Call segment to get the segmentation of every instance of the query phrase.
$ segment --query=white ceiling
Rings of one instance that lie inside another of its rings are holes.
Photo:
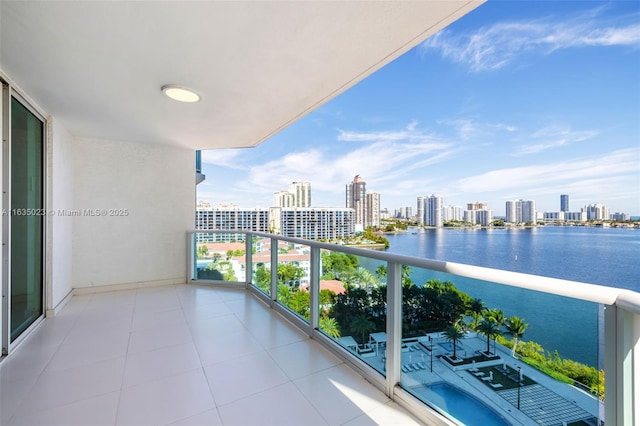
[[[0,1],[0,68],[48,113],[59,119],[73,135],[82,137],[164,144],[200,149],[255,146],[364,78],[485,1],[324,2],[116,1]],[[178,84],[193,88],[203,96],[196,104],[181,104],[164,97],[159,89],[163,84]]]

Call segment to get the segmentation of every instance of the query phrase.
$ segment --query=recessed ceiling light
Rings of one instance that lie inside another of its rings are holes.
[[[201,99],[200,95],[191,89],[182,86],[174,85],[164,85],[161,89],[164,94],[170,98],[177,101],[190,103],[197,102]]]

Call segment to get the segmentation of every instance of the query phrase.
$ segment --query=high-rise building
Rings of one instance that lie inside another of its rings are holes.
[[[587,213],[587,220],[610,220],[610,210],[603,204],[598,203],[596,204],[591,204],[585,207],[586,215]]]
[[[346,185],[346,200],[345,207],[350,208],[355,210],[355,223],[357,229],[364,229],[367,217],[367,207],[366,186],[366,182],[362,179],[360,175],[356,175],[351,183]]]
[[[483,226],[489,226],[493,220],[493,211],[488,208],[488,204],[485,202],[475,201],[475,202],[467,204],[467,210],[465,210],[463,216],[463,221]]]
[[[327,240],[332,241],[352,237],[355,232],[355,213],[353,209],[347,208],[270,208],[270,226],[273,232],[280,235],[290,237],[302,238],[314,240]]]
[[[274,193],[274,207],[294,207],[295,199],[294,201],[294,196],[291,192],[282,190]]]
[[[493,211],[489,209],[486,208],[482,209],[477,209],[465,210],[463,214],[463,220],[474,225],[489,226],[493,220]],[[473,203],[471,204],[467,204],[468,208],[472,206],[478,207],[482,206],[485,207],[488,205],[485,203]]]
[[[630,221],[631,219],[631,217],[629,213],[626,213],[616,212],[610,215],[610,219],[616,221]]]
[[[243,209],[234,205],[211,208],[202,208],[196,209],[196,229],[201,230],[248,230],[262,232],[269,232],[269,210],[265,208]],[[196,234],[196,238],[198,242],[208,242],[231,241],[237,237],[233,234]]]
[[[293,194],[294,202],[293,207],[311,207],[311,186],[310,182],[292,182],[290,185],[289,192]]]
[[[560,195],[560,211],[563,212],[569,212],[569,195],[563,194],[564,195]]]
[[[536,223],[537,217],[535,201],[515,200],[515,201],[506,201],[506,222],[511,223]]]
[[[283,190],[274,193],[274,207],[279,207],[283,208],[290,207],[311,207],[311,186],[310,182],[292,182],[289,187],[289,191]]]
[[[373,192],[366,192],[366,207],[367,205],[366,216],[365,227],[372,226],[376,227],[380,225],[380,210],[381,212],[380,203],[380,194]]]
[[[393,218],[400,218],[407,219],[411,218],[413,214],[412,211],[412,207],[409,206],[405,206],[397,209],[395,209]]]
[[[443,208],[443,222],[456,221],[463,221],[463,212],[461,207],[459,206],[448,205]]]
[[[444,222],[443,219],[443,198],[432,194],[433,195],[417,197],[417,220],[419,224],[427,226],[442,227]]]
[[[488,210],[488,204],[485,202],[475,201],[475,202],[467,204],[467,210]]]
[[[424,223],[426,226],[443,227],[443,214],[442,210],[443,206],[443,198],[432,194],[427,197],[424,197]]]
[[[576,221],[585,222],[587,219],[587,213],[585,209],[583,209],[579,212],[564,212],[564,220],[569,221]]]
[[[424,225],[425,223],[424,219],[425,217],[425,201],[426,197],[420,196],[418,197],[417,198],[417,212],[416,216],[418,224],[420,225]]]

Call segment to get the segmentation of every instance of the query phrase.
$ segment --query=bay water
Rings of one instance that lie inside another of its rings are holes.
[[[388,252],[410,256],[453,262],[627,289],[640,292],[640,231],[631,229],[557,226],[510,229],[460,229],[450,228],[428,229],[410,229],[405,233],[386,235],[390,243]],[[498,308],[504,311],[506,316],[520,316],[529,326],[522,339],[540,343],[548,353],[557,350],[562,357],[601,367],[599,332],[602,328],[602,307],[596,304],[563,297],[414,268],[411,279],[418,285],[422,285],[429,279],[450,280],[461,290],[482,300],[487,308]],[[374,261],[363,260],[362,266],[375,268]]]

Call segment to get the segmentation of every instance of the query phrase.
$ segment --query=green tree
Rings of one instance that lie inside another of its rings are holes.
[[[501,334],[500,329],[497,322],[492,318],[485,318],[477,325],[477,331],[487,337],[487,354],[491,353],[490,348],[490,340],[497,337]]]
[[[337,321],[335,318],[325,317],[319,317],[319,329],[329,336],[335,339],[341,337],[341,332]]]
[[[207,246],[203,244],[204,245],[199,246],[196,251],[197,257],[198,258],[202,258],[206,257],[209,253],[208,248]]]
[[[220,264],[220,269],[224,271],[223,278],[224,281],[237,281],[237,278],[230,262],[222,262],[224,263]]]
[[[506,319],[505,315],[503,311],[497,308],[493,308],[495,309],[489,309],[485,310],[484,317],[488,319],[491,319],[496,322],[499,328],[500,328],[506,323]]]
[[[279,283],[285,284],[290,287],[294,286],[295,281],[299,281],[305,274],[304,269],[291,263],[280,263],[277,268],[278,278]]]
[[[351,329],[354,333],[358,334],[361,338],[361,342],[364,343],[368,340],[365,340],[366,336],[374,330],[374,325],[372,321],[364,314],[360,314],[354,318],[351,324]]]
[[[299,315],[304,318],[308,320],[310,317],[310,293],[301,289],[296,291],[292,291],[289,296],[287,302],[287,306]]]
[[[255,274],[255,285],[263,291],[270,295],[270,291],[271,275],[270,270],[263,264],[259,264],[256,269]]]
[[[336,293],[331,290],[327,289],[321,289],[319,295],[320,313],[321,317],[329,314],[330,309],[334,306],[336,298]]]
[[[518,339],[523,337],[525,331],[529,325],[525,323],[522,319],[516,316],[512,316],[506,320],[506,330],[509,335],[513,336],[514,340],[511,355],[515,358],[516,351],[518,342]]]
[[[349,284],[358,287],[362,287],[367,288],[379,285],[378,284],[378,281],[374,275],[367,269],[362,267],[357,267],[351,274],[348,278]]]
[[[457,323],[449,326],[443,331],[444,337],[448,340],[452,342],[453,348],[453,359],[457,359],[457,354],[456,350],[457,346],[457,342],[463,338],[464,338],[464,332],[461,325]]]
[[[359,261],[357,257],[353,255],[331,251],[324,251],[321,253],[322,271],[322,279],[335,279],[340,280],[343,276],[347,276],[358,267]]]
[[[375,273],[378,279],[382,281],[382,280],[386,278],[387,274],[387,266],[384,264],[380,264],[376,269]]]
[[[468,311],[474,319],[472,326],[473,329],[476,329],[480,317],[484,309],[484,302],[478,298],[474,298],[469,305]]]

